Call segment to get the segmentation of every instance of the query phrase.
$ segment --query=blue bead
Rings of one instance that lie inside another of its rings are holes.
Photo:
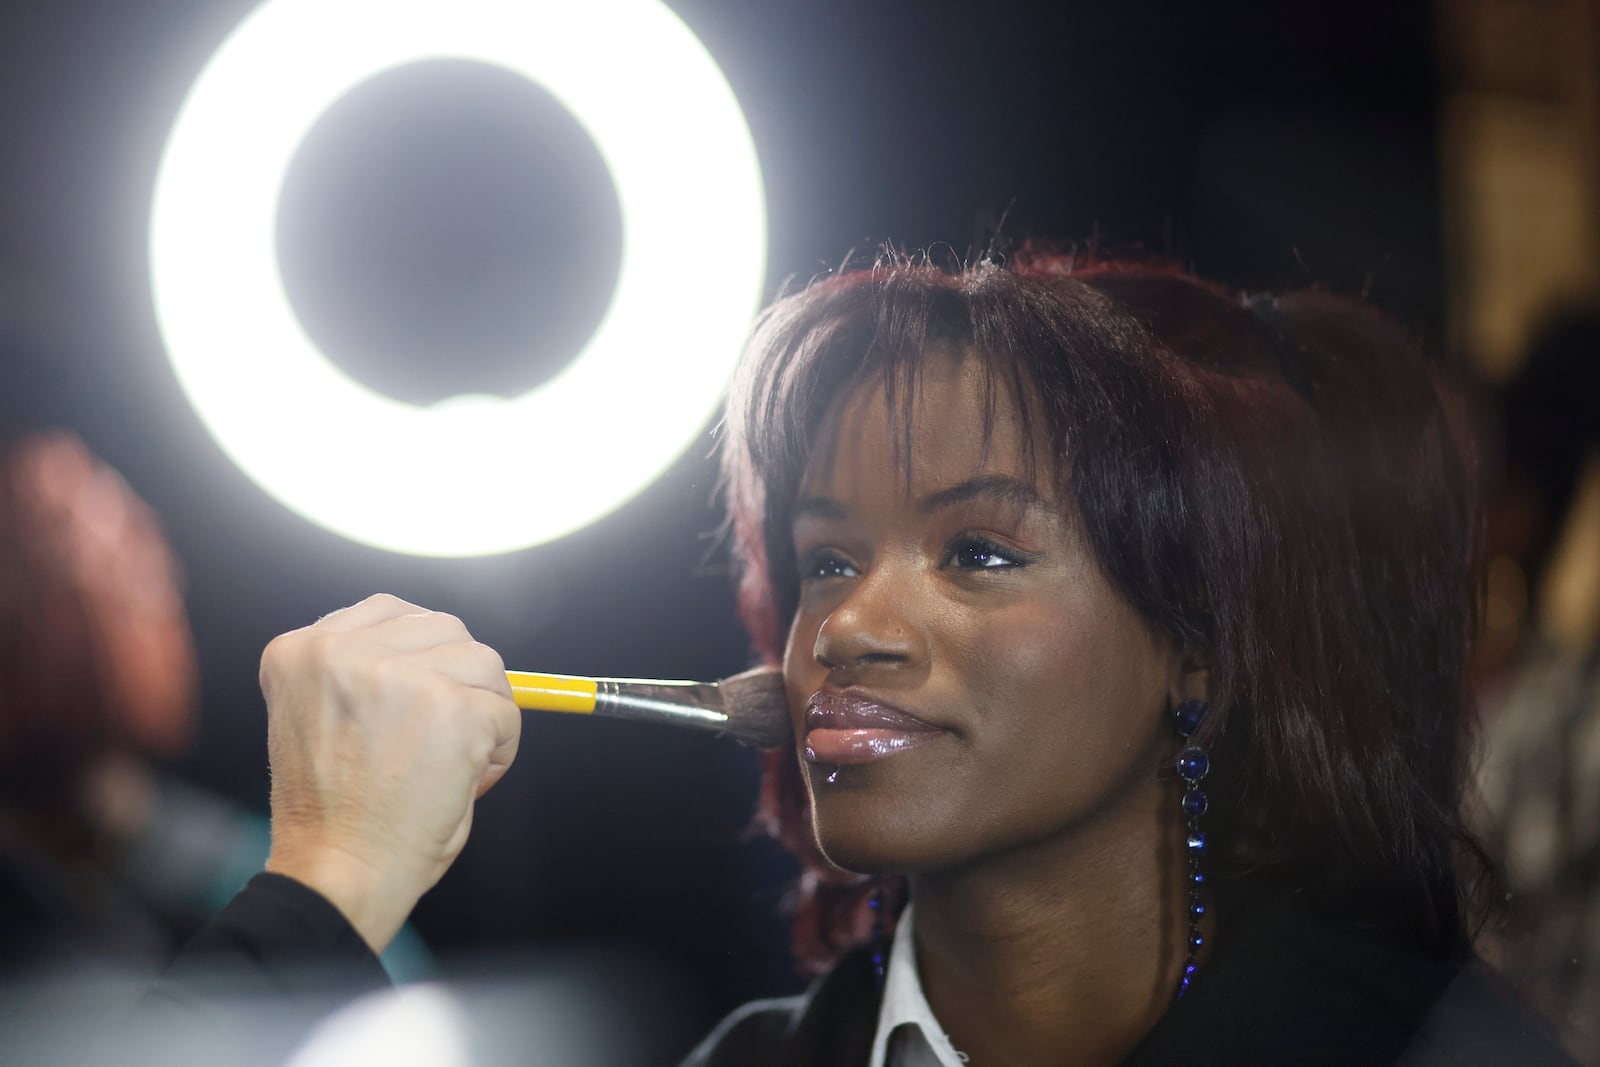
[[[1176,766],[1179,775],[1187,781],[1194,782],[1204,777],[1209,769],[1209,762],[1206,754],[1200,747],[1190,746],[1182,751],[1177,757]]]
[[[871,910],[876,911],[880,908],[881,901],[878,897],[874,896],[869,898],[868,905]]]
[[[1192,788],[1185,792],[1182,799],[1182,806],[1186,815],[1192,818],[1197,818],[1205,814],[1208,808],[1208,798],[1204,792],[1196,788]]]
[[[1203,947],[1204,943],[1204,937],[1197,932],[1191,935],[1189,943],[1191,948],[1197,951]]]
[[[1206,908],[1203,902],[1196,900],[1190,903],[1189,910],[1189,914],[1192,921],[1198,922],[1206,914]]]
[[[1185,979],[1194,974],[1198,969],[1198,965],[1192,962],[1186,964],[1184,972]]]
[[[1176,730],[1179,735],[1186,738],[1192,736],[1207,714],[1208,709],[1206,704],[1197,700],[1189,700],[1181,703],[1172,711]]]
[[[1190,976],[1186,975],[1180,980],[1177,996],[1181,998],[1189,990],[1191,982]]]
[[[1206,847],[1206,836],[1204,832],[1199,830],[1193,830],[1188,833],[1186,840],[1186,844],[1191,853],[1202,852]]]
[[[1197,888],[1205,885],[1205,875],[1199,869],[1189,871],[1188,879],[1191,885]]]

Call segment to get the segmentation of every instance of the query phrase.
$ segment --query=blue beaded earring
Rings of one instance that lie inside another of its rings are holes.
[[[1176,760],[1176,769],[1185,786],[1181,802],[1187,828],[1186,835],[1188,913],[1188,939],[1184,969],[1174,999],[1181,999],[1189,989],[1197,967],[1198,953],[1205,943],[1199,927],[1206,910],[1202,894],[1205,884],[1202,860],[1206,847],[1206,837],[1198,822],[1208,808],[1207,796],[1198,786],[1209,770],[1208,756],[1201,746],[1190,744],[1181,751]],[[1174,726],[1179,736],[1187,740],[1195,733],[1207,714],[1207,704],[1197,700],[1186,700],[1173,709]]]
[[[889,946],[883,914],[884,905],[881,881],[876,881],[868,903],[872,916],[872,926],[870,938],[871,956],[877,989],[881,992],[884,988],[886,973],[886,960]]]

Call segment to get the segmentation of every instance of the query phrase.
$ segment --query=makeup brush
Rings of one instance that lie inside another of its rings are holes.
[[[775,748],[792,737],[781,671],[773,667],[757,667],[715,683],[658,680],[589,678],[514,671],[506,671],[519,709],[584,714],[637,721],[665,723],[725,733],[761,748]]]

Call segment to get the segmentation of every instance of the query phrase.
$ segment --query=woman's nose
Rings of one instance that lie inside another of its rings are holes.
[[[915,666],[927,657],[927,642],[921,626],[917,621],[911,581],[887,568],[874,568],[852,583],[847,595],[826,617],[819,628],[814,646],[814,657],[820,665],[833,669],[850,669],[873,665],[888,666]]]

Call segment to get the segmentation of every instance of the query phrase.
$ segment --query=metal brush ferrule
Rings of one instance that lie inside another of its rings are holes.
[[[663,722],[715,731],[725,729],[729,716],[721,709],[722,697],[716,684],[684,682],[597,679],[594,714],[606,717],[646,722]]]

